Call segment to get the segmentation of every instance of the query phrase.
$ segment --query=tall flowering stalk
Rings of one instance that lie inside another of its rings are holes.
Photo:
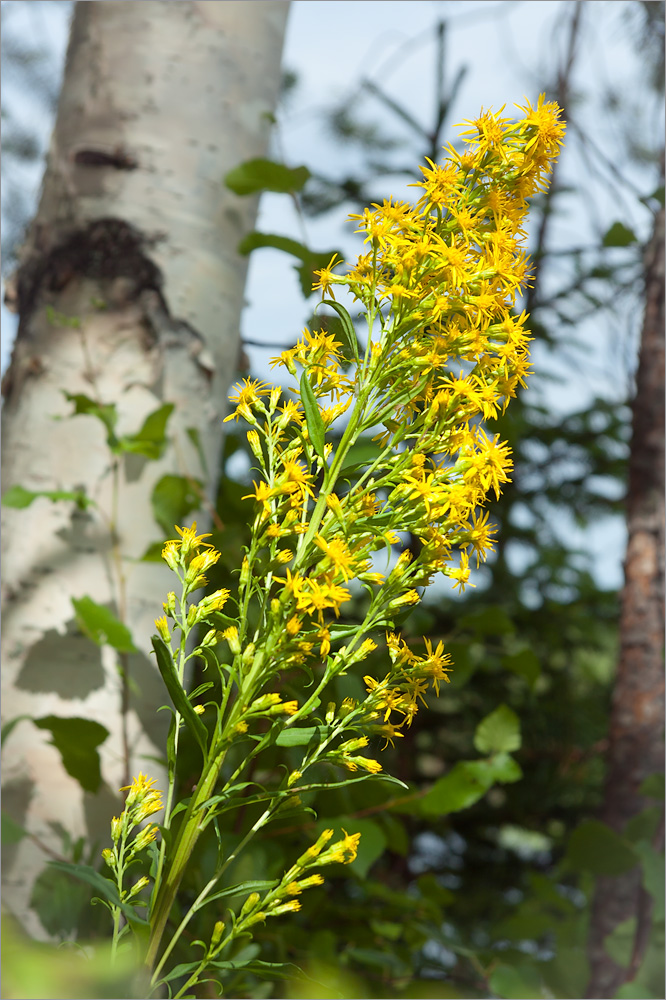
[[[285,402],[280,387],[245,379],[232,397],[237,409],[228,419],[245,419],[259,474],[251,494],[255,507],[251,541],[243,559],[236,595],[223,589],[197,602],[193,599],[219,555],[192,526],[165,544],[163,556],[180,581],[180,595],[169,594],[153,641],[160,669],[174,706],[169,745],[169,779],[163,824],[165,834],[155,860],[146,960],[157,987],[174,946],[193,915],[219,893],[225,871],[254,834],[305,792],[321,786],[306,777],[315,764],[327,763],[363,781],[382,770],[380,762],[363,754],[372,734],[392,743],[411,723],[430,686],[438,693],[452,666],[442,645],[425,640],[425,656],[414,653],[395,630],[395,616],[421,600],[423,590],[441,572],[462,590],[470,577],[470,558],[479,564],[493,548],[493,531],[484,508],[490,494],[498,495],[511,470],[510,448],[484,431],[482,421],[502,413],[529,373],[527,317],[513,310],[529,276],[524,225],[529,198],[543,189],[565,132],[557,106],[540,97],[536,108],[527,103],[518,122],[489,111],[465,125],[463,151],[449,147],[446,161],[424,167],[417,205],[389,200],[355,217],[367,249],[344,275],[335,273],[335,259],[317,275],[323,301],[340,316],[346,344],[323,331],[305,330],[300,341],[273,361],[295,379]],[[227,929],[218,921],[204,959],[190,966],[180,997],[237,935],[258,921],[298,908],[301,890],[322,881],[318,873],[301,878],[303,872],[331,861],[353,861],[359,835],[349,835],[325,851],[330,830],[278,882],[250,895]],[[165,928],[197,839],[219,814],[242,804],[262,804],[258,818],[231,855],[219,857],[215,873],[162,946]],[[299,765],[270,789],[249,787],[241,779],[259,753],[273,744],[303,748]],[[365,698],[326,702],[331,681],[363,663],[384,635],[388,654],[384,676],[364,676]],[[201,777],[186,806],[175,803],[175,770],[181,725],[190,729],[204,759]],[[188,693],[185,683],[186,663],[201,656],[220,684],[221,697],[205,701],[213,680]],[[354,580],[368,595],[363,623],[351,626],[339,620]],[[334,296],[344,288],[361,306],[368,327],[364,347],[360,346],[349,314]],[[308,681],[301,698],[283,701],[279,678],[299,667]],[[354,444],[372,432],[378,447],[369,464],[354,463]],[[246,749],[240,765],[225,767],[229,749],[243,740]],[[329,438],[333,423],[345,414],[345,428],[336,445]],[[416,557],[400,541],[405,531],[421,541]],[[204,638],[191,650],[190,632],[206,625]]]

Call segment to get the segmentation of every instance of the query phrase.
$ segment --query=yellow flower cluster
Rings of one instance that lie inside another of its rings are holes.
[[[540,97],[535,108],[527,101],[517,121],[488,110],[464,126],[462,151],[449,147],[446,161],[423,167],[416,205],[389,199],[355,216],[368,249],[345,274],[335,274],[336,259],[318,273],[317,288],[340,316],[348,343],[345,348],[330,332],[306,330],[296,346],[273,360],[299,382],[291,390],[296,397],[282,403],[279,389],[246,379],[233,396],[237,409],[227,420],[242,417],[253,426],[248,437],[262,474],[250,495],[256,506],[252,543],[241,579],[239,641],[243,645],[243,620],[252,602],[260,606],[263,623],[253,641],[265,636],[262,670],[267,677],[281,667],[323,658],[334,675],[365,656],[363,632],[392,625],[394,614],[421,599],[421,590],[440,572],[462,590],[470,577],[470,556],[479,564],[493,549],[493,527],[484,508],[490,491],[498,497],[513,467],[509,446],[484,430],[483,423],[502,413],[530,371],[525,313],[516,313],[516,299],[529,278],[524,225],[530,196],[543,189],[565,134],[558,106]],[[429,678],[437,688],[449,667],[440,645],[423,659],[400,653],[399,670],[380,683],[368,681],[370,717],[381,716],[381,733],[390,741],[401,726],[410,723]],[[334,650],[333,626],[350,594],[349,583],[356,578],[370,594],[370,608],[356,638]],[[345,289],[363,307],[369,330],[364,352],[360,349],[350,318],[333,293]],[[375,434],[376,456],[354,467],[352,446],[367,434]],[[405,550],[391,570],[391,555],[400,544],[401,531],[419,539],[417,557]],[[347,421],[337,446],[326,440],[326,432],[341,413]],[[373,565],[384,550],[386,567]]]

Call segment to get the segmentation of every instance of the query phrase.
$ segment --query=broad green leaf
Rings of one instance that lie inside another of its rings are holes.
[[[481,764],[487,768],[493,782],[506,783],[512,783],[518,781],[522,778],[523,774],[522,770],[517,762],[507,753],[501,752],[482,762],[470,762],[473,764]]]
[[[299,191],[303,188],[310,176],[310,171],[304,166],[290,168],[282,164],[262,158],[258,158],[244,162],[227,173],[224,178],[225,185],[236,194],[243,196],[265,191],[284,193]]]
[[[74,415],[89,415],[101,421],[107,431],[107,444],[114,453],[118,450],[119,442],[115,432],[117,420],[117,412],[115,404],[100,404],[83,394],[72,394],[62,391],[68,401],[74,404]]]
[[[6,813],[2,811],[1,818],[1,841],[2,845],[8,845],[18,843],[28,833]]]
[[[152,644],[155,651],[159,670],[175,708],[179,712],[198,743],[205,759],[207,751],[208,735],[206,728],[201,719],[195,712],[187,696],[180,683],[171,652],[159,635],[153,635]]]
[[[313,739],[324,740],[328,734],[328,728],[324,726],[314,726],[316,727],[296,728],[286,728],[281,731],[277,737],[276,741],[276,745],[285,747],[302,746],[308,745]]]
[[[343,305],[332,299],[326,299],[317,305],[325,305],[333,309],[338,315],[341,321],[347,345],[357,362],[359,359],[359,352],[357,334],[351,317]]]
[[[31,908],[37,912],[40,922],[48,933],[56,938],[62,938],[75,932],[84,909],[89,905],[90,895],[90,888],[80,881],[67,876],[63,870],[48,864],[39,874],[33,886],[30,901]]]
[[[541,674],[540,662],[534,652],[530,649],[524,649],[516,653],[508,655],[503,657],[501,662],[503,667],[515,674],[524,678],[532,688]]]
[[[664,774],[656,774],[649,775],[642,783],[639,788],[640,794],[648,798],[657,799],[663,801],[665,793],[664,780]]]
[[[628,227],[621,222],[617,221],[608,229],[603,238],[603,246],[610,247],[625,247],[637,242],[636,234]]]
[[[634,867],[640,859],[628,842],[605,824],[597,820],[585,820],[572,832],[565,859],[571,867],[578,870],[591,872],[596,875],[620,875]]]
[[[640,858],[643,872],[642,880],[644,888],[654,898],[654,907],[652,917],[654,921],[663,921],[665,914],[665,886],[666,878],[665,861],[663,853],[656,851],[651,844],[644,841],[633,845],[633,849]]]
[[[500,963],[494,966],[489,978],[489,982],[493,993],[507,1000],[533,1000],[544,997],[541,976],[534,965],[525,963],[514,965]]]
[[[137,911],[129,905],[121,901],[115,883],[103,876],[90,866],[56,861],[50,861],[49,867],[63,872],[74,878],[87,883],[103,898],[121,910],[123,914],[131,923],[139,925],[146,925],[147,921],[138,915]]]
[[[123,451],[141,455],[154,460],[159,458],[163,454],[167,441],[165,433],[167,422],[174,408],[174,404],[167,402],[147,416],[141,428],[136,434],[123,436],[120,441],[120,447]]]
[[[52,738],[50,742],[60,753],[63,765],[68,774],[78,781],[83,790],[96,793],[101,783],[100,759],[96,748],[108,737],[109,731],[101,724],[92,720],[80,718],[65,718],[52,716],[32,720],[38,728],[50,731]]]
[[[472,766],[483,762],[458,762],[449,773],[438,780],[421,801],[421,807],[425,815],[441,816],[467,808],[479,800],[491,785],[493,780],[489,770]]]
[[[93,601],[90,597],[85,596],[79,599],[71,598],[74,609],[77,623],[82,633],[92,640],[98,646],[108,645],[120,652],[130,653],[136,651],[130,631],[108,608]]]
[[[274,248],[296,257],[304,262],[308,261],[312,255],[310,249],[303,244],[291,238],[274,234],[267,234],[255,231],[246,235],[239,244],[237,249],[240,254],[245,256],[257,249],[266,248]]]
[[[303,372],[300,381],[300,397],[305,413],[308,431],[311,443],[319,457],[324,461],[325,429],[319,408],[306,372]]]
[[[36,491],[28,490],[18,484],[9,488],[2,496],[2,506],[20,509],[28,507],[36,498],[45,497],[53,502],[64,501],[73,501],[79,509],[83,510],[91,506],[96,506],[95,501],[89,498],[83,490],[69,491],[58,490],[54,491]]]
[[[174,535],[174,526],[183,524],[190,514],[200,508],[202,495],[204,491],[203,484],[198,480],[183,476],[167,474],[157,482],[152,492],[151,501],[154,518],[169,538]]]
[[[521,745],[520,724],[518,717],[512,709],[502,703],[500,706],[482,720],[477,727],[474,737],[474,746],[479,752],[484,754],[509,753],[519,749]]]

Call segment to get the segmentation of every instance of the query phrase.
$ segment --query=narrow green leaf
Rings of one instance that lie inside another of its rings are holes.
[[[9,488],[2,496],[2,506],[20,509],[27,508],[37,497],[45,497],[53,502],[66,501],[73,501],[79,509],[83,510],[91,506],[96,506],[95,501],[87,497],[84,490],[68,491],[57,490],[53,491],[36,491],[28,490],[18,484]]]
[[[519,749],[521,745],[520,722],[515,712],[507,706],[502,704],[479,723],[474,736],[474,746],[481,753],[492,754],[504,752],[509,753]]]
[[[279,884],[279,880],[275,879],[273,880],[254,880],[241,882],[224,889],[206,898],[205,903],[206,905],[213,901],[224,897],[233,896],[242,893],[263,892],[272,890]]]
[[[79,599],[71,598],[74,609],[77,623],[82,633],[92,640],[98,646],[109,645],[119,651],[128,653],[136,651],[130,631],[108,608],[93,601],[90,597],[85,596]]]
[[[22,714],[7,721],[2,727],[0,731],[0,746],[4,746],[4,744],[17,724],[22,721],[33,718],[27,714]]]
[[[195,712],[187,696],[180,683],[171,652],[159,636],[154,635],[151,641],[156,654],[158,666],[171,700],[195,738],[205,758],[207,751],[208,734],[205,726],[200,718]]]
[[[63,765],[68,774],[78,781],[83,790],[96,793],[101,783],[100,759],[96,748],[108,737],[109,731],[102,725],[92,720],[80,718],[65,718],[50,716],[32,720],[38,728],[50,731],[52,738],[50,742],[60,753]]]
[[[305,413],[310,440],[318,456],[324,461],[325,429],[319,408],[306,372],[303,372],[300,381],[300,397]]]
[[[49,866],[54,869],[62,871],[71,876],[92,886],[102,897],[121,910],[123,914],[131,923],[139,925],[147,925],[147,921],[138,915],[134,908],[121,901],[115,884],[106,878],[90,866],[56,861],[50,861]]]
[[[343,305],[332,299],[326,299],[317,305],[325,305],[331,308],[337,313],[340,318],[346,341],[349,348],[356,361],[359,362],[359,354],[358,341],[354,325],[350,315]]]
[[[282,164],[262,158],[258,158],[244,162],[227,173],[224,178],[224,185],[237,194],[243,196],[265,191],[284,193],[299,191],[303,188],[310,176],[310,171],[304,166],[290,168]]]
[[[314,726],[316,727],[294,728],[286,728],[281,731],[277,737],[276,741],[276,745],[284,747],[302,746],[307,745],[315,738],[320,740],[325,738],[328,734],[328,728],[323,726]]]

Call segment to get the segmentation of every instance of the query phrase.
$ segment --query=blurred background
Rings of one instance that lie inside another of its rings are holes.
[[[583,997],[589,977],[586,950],[596,879],[622,872],[645,855],[643,881],[652,902],[652,936],[636,958],[636,919],[621,924],[606,950],[628,971],[616,997],[662,997],[663,884],[653,837],[660,816],[657,784],[649,786],[648,814],[621,841],[605,838],[594,818],[603,805],[609,713],[618,653],[619,594],[626,538],[625,509],[633,398],[645,299],[645,252],[663,196],[664,4],[637,0],[536,2],[292,0],[284,57],[283,88],[273,134],[273,159],[310,170],[310,178],[299,195],[264,194],[257,230],[296,239],[327,260],[335,249],[352,258],[360,249],[347,215],[390,195],[410,200],[419,162],[442,157],[442,146],[457,139],[455,125],[489,106],[496,110],[545,94],[562,105],[569,131],[550,191],[537,200],[529,224],[535,275],[522,306],[532,315],[534,376],[511,410],[492,426],[514,449],[515,477],[490,512],[499,527],[496,552],[462,596],[437,585],[403,627],[413,642],[443,639],[456,664],[451,683],[419,718],[386,768],[424,795],[387,804],[385,791],[330,796],[316,806],[322,824],[346,816],[364,836],[351,876],[331,884],[278,941],[267,933],[262,945],[279,958],[305,966],[331,993],[293,992],[289,996]],[[64,64],[71,2],[2,2],[2,275],[7,277],[36,202]],[[304,292],[292,257],[267,247],[252,252],[242,327],[247,373],[267,379],[270,357],[293,344],[317,301]],[[214,539],[228,554],[215,586],[225,586],[240,551],[249,511],[241,498],[252,475],[242,431],[228,434],[219,500],[226,524]],[[478,727],[501,708],[518,768],[492,777],[473,767],[483,742]],[[279,867],[283,854],[271,838],[257,845],[255,863]],[[280,996],[282,987],[250,977],[237,995]],[[2,309],[2,365],[9,363],[15,318]],[[433,807],[432,789],[449,804]]]

